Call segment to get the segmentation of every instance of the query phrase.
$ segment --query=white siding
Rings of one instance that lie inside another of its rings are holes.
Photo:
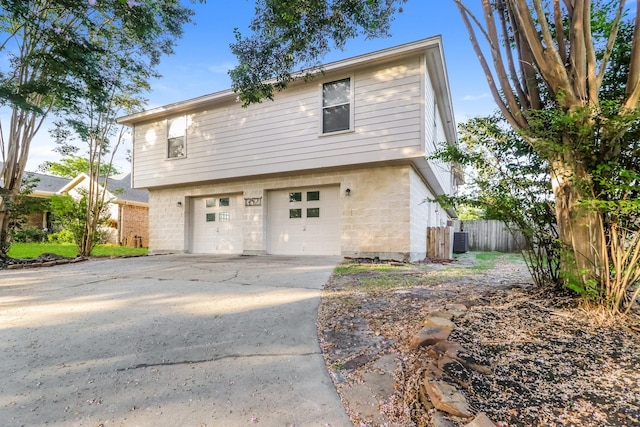
[[[424,182],[416,171],[410,170],[410,178],[410,245],[411,261],[417,261],[425,258],[427,243],[426,239],[427,227],[434,226],[440,226],[439,215],[439,204],[428,201],[434,197]]]
[[[451,143],[451,141],[447,141],[444,129],[446,124],[442,120],[439,107],[437,104],[431,80],[427,71],[425,82],[425,154],[427,157],[432,155],[446,143]],[[452,182],[451,164],[436,160],[429,160],[428,163],[430,168],[444,193],[449,194],[453,193]]]
[[[320,91],[321,83],[350,76],[343,74],[328,75],[324,78],[298,85],[276,95],[276,101],[243,108],[240,103],[231,102],[208,109],[186,113],[188,120],[186,158],[166,160],[166,120],[135,125],[134,187],[150,187],[292,171],[420,157],[424,154],[422,122],[422,82],[425,68],[420,55],[398,62],[357,70],[350,75],[353,80],[355,125],[354,131],[330,135],[319,135]]]

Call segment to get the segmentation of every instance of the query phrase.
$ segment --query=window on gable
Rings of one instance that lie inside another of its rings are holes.
[[[186,131],[186,116],[182,116],[167,120],[167,158],[181,158],[186,157],[186,139],[185,135]]]
[[[340,80],[323,84],[322,95],[323,98],[322,103],[322,133],[328,133],[345,130],[349,130],[351,126],[351,91],[350,78]]]

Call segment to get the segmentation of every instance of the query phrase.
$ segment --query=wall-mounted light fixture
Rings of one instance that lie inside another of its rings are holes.
[[[350,196],[351,192],[351,189],[349,188],[348,187],[345,191],[345,196]]]
[[[180,201],[179,200],[176,204],[177,207],[180,208],[182,207],[182,202]]]

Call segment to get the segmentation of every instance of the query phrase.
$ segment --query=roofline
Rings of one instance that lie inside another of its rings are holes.
[[[135,201],[127,199],[115,198],[117,199],[112,200],[111,203],[124,206],[128,206],[149,207],[149,203],[145,202]]]
[[[440,58],[443,58],[442,47],[442,39],[441,34],[431,37],[376,51],[329,63],[321,66],[321,72],[329,72],[357,66],[366,63],[392,59],[399,56],[436,48],[440,51]],[[216,102],[237,99],[237,95],[231,88],[223,91],[213,93],[190,99],[169,104],[118,118],[115,120],[120,124],[131,126],[137,123],[149,120],[172,113],[177,113],[193,109]],[[294,73],[294,77],[301,77],[308,73],[308,70]],[[444,69],[445,78],[444,80],[448,91],[448,83]],[[444,61],[441,66],[444,68]],[[449,107],[451,106],[449,98]]]
[[[89,176],[86,173],[82,172],[73,178],[66,184],[58,190],[58,193],[66,193],[77,186],[79,183],[86,179],[89,180]]]

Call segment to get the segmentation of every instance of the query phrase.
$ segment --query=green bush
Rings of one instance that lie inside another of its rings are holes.
[[[45,240],[46,234],[43,230],[38,227],[34,226],[29,226],[17,230],[12,232],[11,237],[12,242],[28,243],[37,242],[41,242]]]
[[[64,229],[57,232],[48,235],[47,238],[50,243],[75,243],[74,236],[72,232]]]

